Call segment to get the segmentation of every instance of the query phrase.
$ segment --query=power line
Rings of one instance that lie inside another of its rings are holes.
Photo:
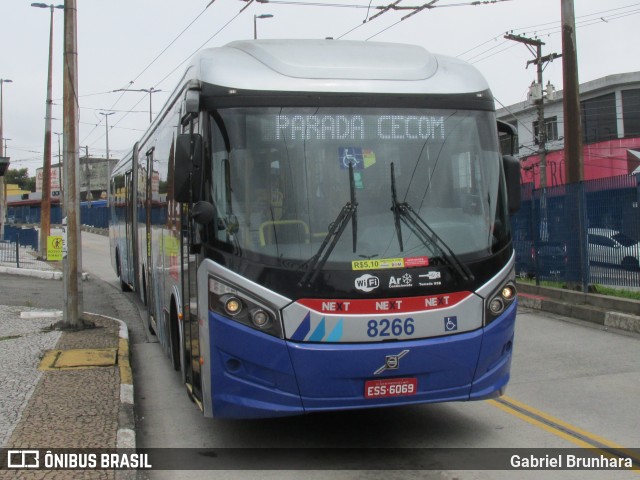
[[[604,23],[640,13],[640,8],[626,12],[620,12],[609,15],[606,14],[629,8],[640,6],[640,2],[623,7],[620,7],[596,12],[578,17],[576,28],[594,25]],[[561,25],[560,21],[554,21],[531,26],[516,28],[510,31],[510,33],[517,32],[524,34],[537,34],[548,31],[547,35],[553,35],[561,33]],[[505,50],[499,51],[481,58],[475,61],[471,61],[489,52],[498,47],[493,47],[465,60],[471,63],[478,63],[500,53]],[[461,58],[467,54],[499,38],[501,36],[495,36],[455,56]],[[594,19],[589,19],[586,17],[598,17]],[[548,27],[542,29],[539,27]]]
[[[254,0],[249,0],[245,6],[235,15],[193,52],[175,67],[159,81],[154,86],[159,86],[195,54],[239,17],[243,12]],[[135,78],[137,79],[153,63],[180,37],[204,12],[216,0],[212,0],[205,8],[168,46]],[[144,100],[144,97],[140,97],[142,98],[132,106],[129,112],[127,112],[118,119],[110,128],[110,130],[117,127],[119,124],[138,104]],[[101,120],[89,133],[81,143],[87,144],[86,139],[101,125]],[[89,146],[93,146],[105,136],[103,132],[99,137],[94,140]],[[115,106],[124,94],[123,92],[120,96],[112,106],[112,107],[106,110],[112,111]],[[129,86],[134,82],[132,81],[127,85]]]
[[[133,80],[129,81],[125,88],[132,85],[139,78],[176,42],[206,11],[216,0],[212,0],[172,41],[146,66],[135,76]],[[100,125],[102,122],[101,120],[84,138],[80,143],[86,143],[86,139],[90,137],[93,133]],[[119,96],[108,110],[111,111],[115,111],[114,108],[124,96],[124,92],[119,95]],[[130,110],[136,107],[143,99],[139,99]],[[124,117],[124,115],[116,124],[110,127],[110,130],[114,128]],[[102,139],[101,135],[94,143]]]
[[[513,0],[481,0],[461,3],[440,5],[435,5],[439,0],[432,0],[421,5],[417,6],[399,5],[401,0],[385,6],[377,6],[374,8],[382,10],[375,15],[366,19],[359,25],[351,29],[337,38],[340,39],[381,15],[392,10],[397,11],[403,10],[404,11],[411,10],[411,12],[405,15],[399,20],[365,39],[367,41],[381,34],[397,25],[403,21],[415,15],[424,10],[431,10],[437,8],[453,7],[476,6],[480,5],[500,3]],[[275,3],[278,1],[287,1],[285,0],[262,0],[261,3]]]

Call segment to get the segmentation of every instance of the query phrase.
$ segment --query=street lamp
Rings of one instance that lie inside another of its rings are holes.
[[[57,136],[58,146],[58,177],[59,197],[59,201],[61,208],[61,218],[65,218],[65,211],[64,192],[63,183],[62,160],[63,158],[61,152],[61,138],[64,134],[63,133],[53,132]]]
[[[107,163],[108,165],[109,155],[109,135],[108,120],[108,116],[113,114],[116,112],[100,112],[99,111],[100,115],[104,115],[105,119],[106,135],[106,155]]]
[[[57,5],[41,3],[32,3],[31,6],[38,8],[48,8],[50,11],[50,27],[49,48],[47,90],[45,122],[44,152],[42,182],[42,188],[40,234],[40,258],[47,260],[47,240],[50,230],[51,184],[51,117],[52,95],[52,65],[53,43],[53,14],[55,9],[64,9],[64,5]]]
[[[0,239],[4,239],[5,209],[5,186],[4,171],[8,169],[9,163],[8,157],[3,157],[0,151],[0,158],[2,159],[0,163],[0,170],[2,170],[2,177],[0,180]],[[12,83],[12,80],[8,79],[0,79],[0,150],[2,150],[3,140],[3,83]],[[5,154],[6,152],[6,146],[5,148]]]
[[[152,88],[146,89],[121,89],[113,90],[113,92],[144,92],[149,94],[149,118],[150,124],[152,121],[152,93],[157,92],[162,92],[162,90],[151,87]]]
[[[12,83],[13,81],[9,79],[1,79],[0,77],[0,151],[3,143],[3,84],[6,83]]]
[[[257,39],[257,19],[262,19],[273,18],[273,15],[271,14],[267,14],[255,15],[254,13],[254,39]]]

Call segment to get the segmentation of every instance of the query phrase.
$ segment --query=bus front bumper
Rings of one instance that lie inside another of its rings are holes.
[[[502,315],[488,326],[472,332],[434,338],[386,343],[336,344],[296,343],[272,337],[210,312],[209,316],[210,378],[203,379],[211,393],[203,400],[212,404],[205,410],[220,418],[263,418],[296,415],[313,412],[454,401],[479,400],[502,395],[509,379],[516,308],[515,301]],[[393,385],[391,395],[384,391],[384,385]],[[403,384],[415,386],[399,388]]]

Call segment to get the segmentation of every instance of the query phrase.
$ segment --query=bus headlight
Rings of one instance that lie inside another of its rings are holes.
[[[489,309],[493,315],[499,315],[503,311],[505,306],[504,303],[501,298],[497,297],[496,297],[491,300],[491,301],[489,305]]]
[[[256,308],[258,309],[253,309],[250,313],[252,322],[255,326],[261,329],[267,328],[271,322],[271,318],[268,312],[260,308]]]
[[[225,281],[213,276],[209,276],[209,310],[252,328],[283,339],[282,324],[277,309],[266,302],[243,290],[232,285]]]
[[[234,316],[238,314],[242,311],[242,301],[238,298],[232,295],[226,295],[221,298],[221,302],[223,303],[225,312],[230,316]]]
[[[512,304],[516,297],[517,293],[515,286],[511,281],[505,284],[486,300],[485,317],[485,325],[487,325],[497,318]]]

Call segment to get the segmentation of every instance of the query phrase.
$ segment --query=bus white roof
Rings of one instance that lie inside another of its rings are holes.
[[[456,58],[432,54],[420,46],[392,43],[332,40],[249,40],[232,42],[223,47],[204,49],[193,58],[185,80],[194,78],[209,84],[236,89],[263,91],[278,91],[321,92],[453,94],[483,92],[489,88],[485,79],[474,67]]]

